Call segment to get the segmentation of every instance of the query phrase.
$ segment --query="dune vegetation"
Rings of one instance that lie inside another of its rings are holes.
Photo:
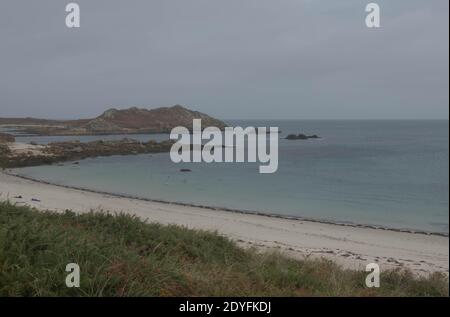
[[[130,215],[93,212],[78,215],[70,211],[64,213],[42,212],[4,202],[0,206],[0,296],[448,296],[448,277],[438,273],[425,277],[418,277],[407,271],[391,271],[382,273],[380,288],[366,288],[365,283],[366,272],[346,270],[330,261],[309,259],[301,261],[291,259],[276,253],[265,253],[252,249],[242,249],[233,242],[217,233],[191,230],[181,227],[147,223]],[[68,263],[77,263],[80,268],[80,288],[68,288],[65,283],[67,274],[65,270]]]

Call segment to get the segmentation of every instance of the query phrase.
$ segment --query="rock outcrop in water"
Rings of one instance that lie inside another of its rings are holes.
[[[318,139],[319,137],[320,136],[314,135],[297,134],[299,135],[291,134],[290,134],[284,139],[291,140],[303,140],[314,139]]]

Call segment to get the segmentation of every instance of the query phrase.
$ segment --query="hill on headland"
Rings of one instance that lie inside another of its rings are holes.
[[[214,126],[222,129],[225,127],[225,123],[204,113],[188,109],[180,105],[176,105],[171,107],[161,107],[153,109],[147,109],[134,107],[121,110],[113,108],[106,111],[96,118],[91,119],[69,120],[51,120],[31,118],[0,118],[0,125],[6,125],[15,126],[16,130],[26,133],[42,135],[75,135],[125,133],[169,133],[171,129],[177,126],[192,127],[192,119],[202,119],[202,126]]]

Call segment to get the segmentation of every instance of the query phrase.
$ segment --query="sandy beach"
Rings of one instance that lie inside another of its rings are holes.
[[[134,214],[150,222],[181,225],[189,228],[215,231],[232,239],[244,247],[255,247],[267,250],[277,250],[295,258],[314,257],[322,257],[333,260],[349,269],[364,270],[367,263],[375,262],[379,264],[381,271],[392,268],[407,268],[418,274],[426,274],[437,271],[448,273],[449,267],[449,238],[444,236],[402,232],[390,230],[330,224],[310,221],[287,219],[186,206],[127,198],[46,184],[21,178],[0,172],[0,199],[21,205],[27,205],[42,210],[63,211],[69,209],[80,213],[92,210],[101,210]]]

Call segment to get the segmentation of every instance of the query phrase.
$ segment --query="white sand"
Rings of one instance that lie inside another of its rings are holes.
[[[375,262],[379,264],[381,270],[397,267],[406,267],[419,274],[426,274],[437,271],[448,273],[449,265],[449,237],[399,232],[387,230],[345,226],[305,221],[284,219],[201,208],[123,198],[39,183],[0,173],[0,200],[9,200],[20,205],[25,204],[43,210],[62,211],[68,209],[78,212],[98,210],[120,211],[133,214],[152,222],[181,225],[190,228],[216,231],[229,237],[243,246],[255,246],[265,249],[274,249],[298,258],[319,256],[334,260],[348,268],[364,270],[367,263]],[[37,198],[41,202],[32,202],[31,198]],[[12,198],[19,195],[24,198],[18,199]]]

